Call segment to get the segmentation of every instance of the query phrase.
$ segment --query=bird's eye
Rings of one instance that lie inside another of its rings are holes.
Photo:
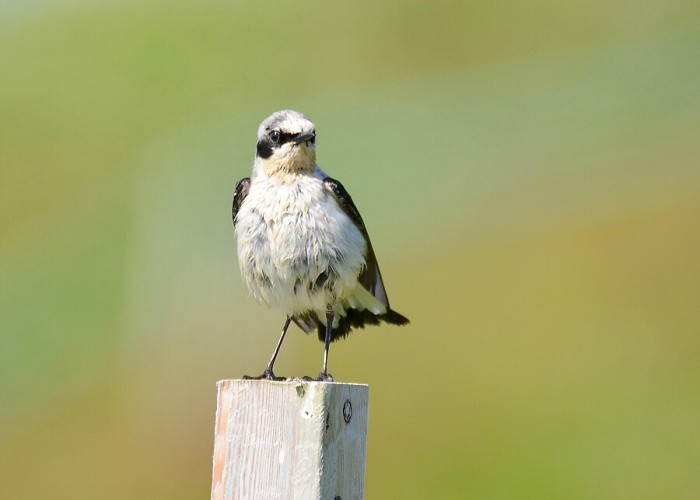
[[[270,139],[273,143],[277,144],[279,142],[280,138],[280,132],[277,130],[272,130],[269,134]]]

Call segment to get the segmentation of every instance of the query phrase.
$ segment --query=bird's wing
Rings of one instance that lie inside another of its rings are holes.
[[[234,227],[236,224],[236,218],[239,210],[243,202],[247,196],[249,191],[250,185],[250,178],[242,178],[236,185],[232,205],[232,216]]]
[[[361,216],[350,195],[340,182],[327,176],[323,181],[326,188],[330,190],[338,204],[358,228],[365,239],[367,248],[366,263],[365,267],[358,278],[360,284],[389,310],[389,302],[385,290],[379,268],[370,240],[367,230]]]

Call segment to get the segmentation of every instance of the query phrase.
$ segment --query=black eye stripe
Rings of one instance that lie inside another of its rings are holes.
[[[279,132],[280,136],[279,140],[276,144],[280,145],[284,144],[290,141],[296,137],[296,134],[287,133],[283,132]]]
[[[266,140],[262,140],[257,143],[257,156],[262,157],[260,158],[266,159],[271,156],[273,151],[273,147],[272,143]]]
[[[257,155],[262,158],[267,159],[272,155],[273,149],[281,146],[286,143],[291,141],[296,138],[298,134],[276,131],[279,133],[279,138],[277,142],[273,142],[269,136],[272,131],[268,132],[268,137],[264,138],[257,143]],[[315,136],[307,141],[315,144]]]

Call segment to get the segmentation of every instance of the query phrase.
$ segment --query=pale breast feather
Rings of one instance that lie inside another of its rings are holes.
[[[358,278],[366,267],[367,242],[362,231],[341,205],[322,179],[314,176],[301,176],[290,181],[280,176],[259,176],[251,179],[245,202],[240,201],[234,224],[237,232],[239,261],[244,280],[255,297],[273,307],[281,307],[289,313],[299,313],[312,310],[325,314],[328,304],[335,303],[340,308],[357,287]]]

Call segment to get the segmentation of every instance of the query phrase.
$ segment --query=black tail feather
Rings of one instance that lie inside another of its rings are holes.
[[[341,318],[337,327],[331,331],[331,342],[344,338],[350,333],[353,328],[363,328],[367,325],[379,325],[382,321],[390,324],[399,325],[404,325],[409,323],[409,319],[389,308],[385,314],[376,315],[368,310],[359,310],[350,308],[346,312],[346,316]],[[318,336],[319,340],[325,342],[325,326],[316,318]]]

